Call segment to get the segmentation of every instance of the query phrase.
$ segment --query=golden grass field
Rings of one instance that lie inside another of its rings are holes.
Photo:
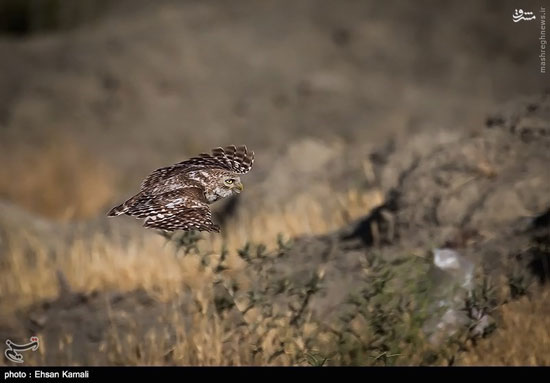
[[[549,305],[550,291],[547,287],[532,298],[524,297],[517,301],[502,306],[500,313],[501,317],[498,331],[492,336],[479,342],[475,347],[471,346],[469,351],[464,355],[460,363],[466,365],[546,366],[550,365],[550,357],[548,351],[550,347]]]

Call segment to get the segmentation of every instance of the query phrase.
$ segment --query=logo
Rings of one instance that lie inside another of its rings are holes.
[[[513,16],[513,21],[516,23],[522,20],[526,21],[530,21],[536,19],[536,16],[532,13],[534,12],[529,12],[525,11],[525,12],[521,9],[515,9]]]
[[[5,352],[6,358],[11,361],[17,363],[23,363],[23,356],[17,351],[26,351],[32,348],[32,351],[36,351],[39,346],[39,341],[38,337],[34,336],[30,338],[31,342],[26,344],[20,345],[14,343],[10,340],[5,340],[8,347]]]

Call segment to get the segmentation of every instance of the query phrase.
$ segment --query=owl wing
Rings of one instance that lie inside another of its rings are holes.
[[[219,233],[219,227],[212,222],[211,213],[202,191],[199,188],[191,187],[176,190],[161,194],[154,194],[141,193],[139,196],[125,212],[127,214],[134,217],[144,219],[144,226],[150,228],[155,228],[167,231],[182,230],[214,231]]]
[[[148,228],[154,228],[166,231],[185,230],[192,230],[214,232],[220,232],[220,227],[212,223],[211,213],[208,207],[202,208],[185,208],[172,215],[164,215],[164,218],[154,219],[145,219],[144,226]]]
[[[254,160],[254,152],[247,150],[246,146],[241,146],[237,147],[233,145],[222,148],[221,147],[213,149],[211,154],[204,153],[168,167],[159,168],[149,175],[143,182],[141,186],[141,190],[145,190],[177,175],[191,171],[203,169],[210,169],[214,168],[223,169],[239,174],[243,174],[247,173],[251,170]]]

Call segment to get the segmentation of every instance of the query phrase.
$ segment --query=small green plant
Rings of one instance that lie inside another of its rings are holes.
[[[237,323],[224,319],[223,327],[229,330],[227,341],[236,337],[233,341],[247,345],[251,359],[270,364],[306,364],[312,366],[339,365],[397,365],[454,364],[459,354],[468,340],[488,335],[496,328],[491,314],[500,303],[494,282],[481,270],[474,281],[474,286],[469,293],[464,295],[464,308],[470,323],[438,345],[429,343],[424,328],[427,320],[439,314],[433,311],[438,298],[437,288],[431,285],[429,275],[431,264],[429,260],[418,256],[406,255],[389,260],[379,254],[371,252],[361,262],[364,272],[362,279],[338,309],[338,314],[329,320],[315,315],[311,306],[316,297],[325,291],[325,274],[322,268],[296,278],[280,265],[288,265],[292,243],[279,236],[276,249],[268,249],[264,244],[248,242],[235,254],[247,263],[242,272],[249,279],[245,284],[224,271],[230,269],[226,261],[232,255],[223,245],[218,256],[202,252],[197,245],[200,236],[190,233],[173,239],[177,248],[185,254],[195,254],[204,260],[202,264],[214,273],[212,302],[200,302],[201,312],[210,312],[207,306],[211,306],[220,318],[239,317]]]

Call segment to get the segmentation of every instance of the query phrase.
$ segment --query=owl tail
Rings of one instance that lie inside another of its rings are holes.
[[[113,208],[109,211],[108,216],[112,217],[121,215],[127,213],[135,203],[140,196],[139,194],[138,194],[125,202]]]

